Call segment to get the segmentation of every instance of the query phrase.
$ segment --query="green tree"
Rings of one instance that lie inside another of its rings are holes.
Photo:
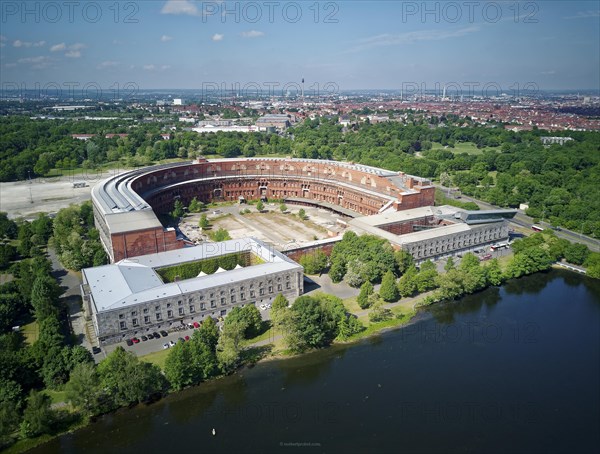
[[[307,218],[305,210],[302,208],[301,208],[298,213],[299,218],[303,220],[305,220]]]
[[[96,370],[96,366],[92,363],[86,362],[77,364],[71,372],[69,380],[65,388],[67,400],[75,407],[87,415],[94,415],[101,412],[102,392],[100,385],[100,379]]]
[[[337,339],[344,341],[351,337],[351,336],[360,332],[364,330],[365,328],[353,315],[344,314],[340,316],[338,324],[338,332]]]
[[[403,275],[409,268],[411,266],[414,264],[414,260],[412,256],[408,251],[403,250],[399,250],[394,253],[394,258],[396,262],[399,275]]]
[[[18,254],[24,257],[29,257],[31,249],[33,245],[32,239],[32,233],[31,228],[29,222],[25,222],[19,225],[18,234],[19,243],[17,247]]]
[[[585,245],[578,243],[571,243],[565,248],[564,253],[564,257],[567,262],[577,265],[582,265],[585,261],[589,255],[590,251]]]
[[[14,433],[18,426],[20,421],[20,416],[14,403],[12,402],[0,400],[0,449],[10,444],[11,440],[11,435]]]
[[[325,253],[321,250],[317,250],[303,255],[298,262],[304,267],[304,272],[310,275],[319,274],[325,271],[327,267],[328,259]]]
[[[328,273],[333,283],[338,283],[342,281],[346,273],[346,264],[342,259],[338,259],[334,261],[333,260]]]
[[[231,239],[229,232],[225,229],[221,227],[219,229],[214,232],[211,232],[211,239],[216,242],[226,241]]]
[[[183,343],[179,342],[170,351],[165,361],[164,372],[167,379],[173,389],[178,390],[196,383],[196,379],[192,365],[192,358],[190,352],[189,343]]]
[[[8,244],[0,244],[0,269],[6,268],[15,257],[16,249],[12,245]]]
[[[414,295],[417,291],[418,287],[416,278],[418,273],[416,268],[413,264],[412,266],[410,266],[399,280],[398,283],[398,289],[402,297],[408,297]]]
[[[369,296],[373,294],[374,289],[372,284],[370,282],[366,282],[361,285],[359,296],[358,294],[357,301],[358,305],[363,309],[370,307]]]
[[[488,264],[485,268],[486,273],[487,277],[486,278],[490,285],[497,286],[501,285],[503,281],[503,273],[500,266],[498,260],[494,257]]]
[[[398,300],[399,296],[398,287],[397,289],[396,280],[392,272],[388,271],[383,277],[381,285],[379,292],[380,296],[384,301],[389,302],[393,302]]]
[[[199,201],[198,201],[196,197],[194,197],[191,201],[188,208],[189,211],[194,213],[201,212],[205,207],[203,203]]]
[[[209,346],[211,351],[215,352],[219,337],[219,331],[215,321],[212,317],[207,317],[202,323],[199,329],[195,332],[193,337],[198,337],[199,341]]]
[[[369,313],[369,320],[374,323],[380,322],[388,320],[392,318],[392,311],[384,307],[382,302],[378,300],[378,302],[374,304],[372,309]]]
[[[256,208],[258,212],[262,212],[264,209],[264,204],[261,199],[257,203]]]
[[[210,224],[209,222],[206,214],[202,214],[201,216],[198,224],[200,228],[205,229],[207,229],[208,228]]]
[[[223,330],[219,339],[216,350],[216,355],[220,369],[226,374],[233,372],[239,363],[241,347],[241,342],[244,337],[245,327],[243,323],[237,321],[235,322],[223,325]]]
[[[451,257],[449,257],[444,267],[444,269],[446,272],[450,270],[455,268],[455,266],[454,259]]]
[[[281,203],[280,206],[280,210],[283,214],[284,213],[287,211],[287,207],[285,203]]]
[[[55,415],[51,408],[51,401],[48,396],[39,392],[32,390],[29,395],[23,415],[23,419],[20,426],[21,432],[24,437],[29,438],[50,432],[55,419]]]
[[[183,204],[181,200],[177,199],[174,203],[174,208],[172,212],[172,216],[177,219],[183,217],[184,213]]]

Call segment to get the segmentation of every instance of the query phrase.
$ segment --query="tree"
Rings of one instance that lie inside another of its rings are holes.
[[[258,310],[255,305],[247,305],[243,307],[234,307],[229,313],[225,319],[224,326],[231,324],[238,323],[243,327],[244,338],[248,339],[255,336],[260,332],[262,325],[262,318]]]
[[[369,281],[362,284],[359,295],[358,294],[357,301],[358,305],[363,309],[370,307],[369,297],[374,291],[373,285]]]
[[[373,309],[369,313],[369,320],[374,323],[380,322],[388,320],[392,318],[392,311],[384,307],[382,302],[379,301],[373,305]]]
[[[200,228],[205,229],[209,227],[209,225],[210,225],[206,214],[202,214],[201,216],[198,224]]]
[[[576,243],[571,243],[564,249],[564,257],[567,262],[577,265],[582,265],[585,261],[589,255],[590,251],[584,244]]]
[[[19,225],[18,234],[19,243],[17,247],[18,253],[23,257],[29,257],[31,249],[33,245],[31,240],[32,234],[31,228],[29,222],[25,222]]]
[[[172,216],[177,219],[181,218],[184,214],[183,205],[182,201],[178,198],[174,203],[174,208],[172,212]]]
[[[399,275],[403,275],[408,269],[408,268],[414,264],[414,260],[411,254],[407,251],[403,250],[399,250],[394,253],[394,258],[396,262],[399,274]]]
[[[216,231],[211,233],[211,239],[216,242],[226,241],[231,239],[229,232],[225,229],[221,227]]]
[[[256,208],[258,212],[262,212],[264,209],[264,204],[261,199],[257,203]]]
[[[396,280],[392,272],[388,271],[383,277],[381,286],[379,292],[380,296],[384,301],[389,302],[393,302],[398,300],[399,294],[398,289],[396,285]]]
[[[202,202],[198,201],[196,197],[194,197],[191,201],[188,208],[189,212],[200,212],[204,209],[204,205]]]
[[[304,268],[305,273],[313,275],[322,273],[327,267],[328,258],[322,250],[317,250],[303,255],[300,259],[299,262]]]
[[[305,220],[307,218],[305,210],[302,208],[301,208],[298,213],[299,218],[303,220]]]
[[[472,253],[468,253],[463,256],[463,257],[459,266],[459,269],[464,271],[468,271],[469,270],[480,266],[480,261],[477,256],[476,256]]]
[[[0,244],[0,269],[6,268],[14,258],[16,253],[16,249],[12,245],[8,244]]]
[[[284,213],[287,211],[287,207],[285,203],[281,203],[280,206],[280,210],[283,214]]]
[[[244,336],[245,327],[242,322],[236,321],[231,323],[223,325],[223,330],[219,339],[216,350],[216,354],[219,366],[224,373],[227,374],[231,373],[238,366],[241,348],[241,342]]]
[[[444,267],[444,269],[446,272],[450,270],[455,268],[455,264],[453,258],[451,257],[449,257]]]
[[[165,361],[164,372],[166,377],[174,390],[179,390],[185,387],[196,383],[194,369],[191,365],[192,359],[190,352],[189,343],[183,343],[179,342],[170,351]]]
[[[73,406],[79,409],[86,415],[94,415],[101,412],[102,392],[100,385],[100,379],[97,372],[96,367],[93,363],[87,362],[77,364],[71,372],[69,381],[65,388],[67,400],[71,402]]]
[[[18,426],[20,420],[20,416],[14,403],[12,402],[0,400],[0,450],[6,445],[10,444],[10,440],[11,436]]]
[[[217,325],[212,317],[207,317],[202,323],[199,329],[195,331],[193,338],[197,337],[199,341],[207,345],[214,352],[216,348],[218,342],[219,336],[219,331]]]
[[[43,434],[50,432],[54,419],[54,413],[51,408],[51,402],[50,397],[37,391],[31,390],[30,394],[27,400],[27,405],[23,414],[23,419],[20,427],[22,435],[27,438],[31,438]]]
[[[486,274],[486,279],[490,285],[499,286],[503,281],[503,274],[498,261],[495,257],[488,264],[485,268]]]
[[[366,328],[352,315],[344,314],[340,318],[338,325],[338,332],[337,339],[344,341],[351,337],[351,336],[360,332]]]
[[[343,260],[339,259],[332,262],[329,271],[329,275],[333,283],[338,283],[342,281],[346,273],[346,264]]]
[[[417,284],[416,277],[418,273],[415,266],[413,265],[407,269],[403,276],[399,279],[398,284],[398,290],[402,297],[408,297],[414,295],[417,291],[418,287]]]

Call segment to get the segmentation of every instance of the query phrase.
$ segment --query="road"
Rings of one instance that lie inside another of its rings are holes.
[[[585,244],[591,251],[600,252],[600,241],[590,237],[562,228],[559,230],[554,230],[557,237],[566,239],[571,242]],[[533,223],[533,219],[522,212],[522,211],[518,210],[515,216],[510,222],[515,225],[530,230]],[[460,200],[466,202],[473,202],[483,209],[504,209],[463,194],[462,195]],[[551,224],[542,221],[537,224],[544,228],[552,228]],[[446,191],[448,188],[435,184],[436,188]]]

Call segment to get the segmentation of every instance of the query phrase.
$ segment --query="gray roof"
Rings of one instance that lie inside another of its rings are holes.
[[[105,219],[110,231],[112,234],[117,233],[156,228],[162,228],[162,225],[152,210],[148,209],[146,210],[132,211],[124,213],[114,213],[106,215]]]
[[[84,280],[88,283],[92,300],[97,312],[115,310],[163,298],[177,296],[204,289],[213,288],[286,270],[303,270],[300,265],[261,241],[253,238],[246,238],[238,240],[231,240],[219,243],[205,243],[198,246],[126,259],[115,264],[83,269]],[[155,269],[224,255],[242,251],[251,251],[263,259],[264,263],[171,283],[163,283]]]

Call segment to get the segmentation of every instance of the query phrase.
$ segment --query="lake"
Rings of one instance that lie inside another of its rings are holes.
[[[461,453],[526,452],[563,453],[596,452],[600,449],[600,281],[565,271],[556,270],[516,280],[451,303],[434,306],[422,311],[410,326],[385,333],[356,344],[338,346],[296,358],[261,363],[238,374],[177,393],[151,405],[121,411],[101,418],[84,429],[60,437],[33,450],[38,453],[176,452],[261,452],[420,453],[443,452]]]

